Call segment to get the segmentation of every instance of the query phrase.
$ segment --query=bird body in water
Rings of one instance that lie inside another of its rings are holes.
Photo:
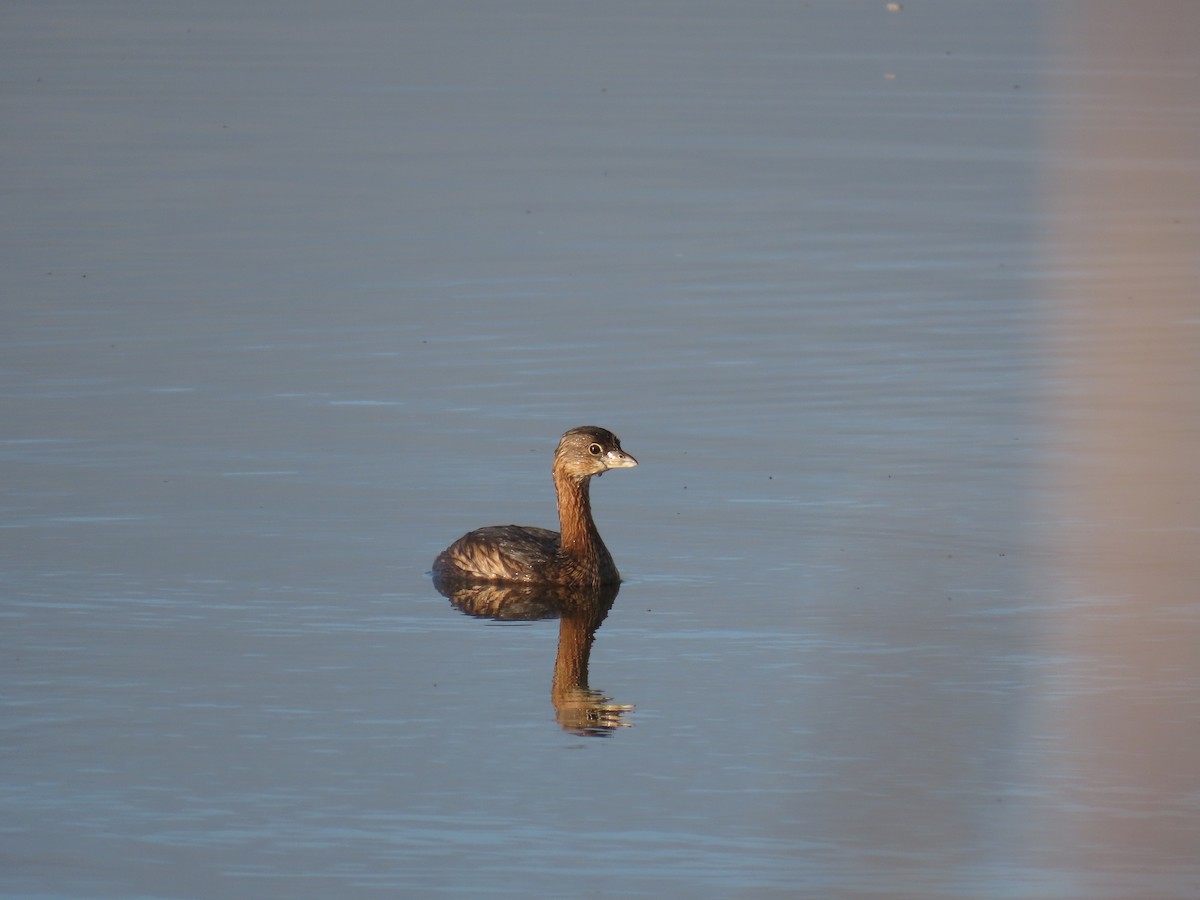
[[[445,581],[481,581],[592,586],[620,583],[619,573],[597,530],[591,514],[589,488],[590,479],[610,469],[637,466],[636,459],[622,450],[618,438],[608,430],[591,425],[568,430],[562,437],[555,452],[552,473],[557,494],[560,532],[532,526],[509,525],[484,527],[463,535],[437,557],[432,568],[435,578]]]

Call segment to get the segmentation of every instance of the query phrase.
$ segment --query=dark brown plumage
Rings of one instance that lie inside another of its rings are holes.
[[[569,430],[562,437],[555,452],[552,473],[557,493],[561,533],[532,526],[507,525],[482,527],[461,537],[439,555],[432,566],[435,578],[444,581],[484,581],[592,586],[619,583],[620,575],[594,524],[590,510],[589,479],[610,469],[637,466],[637,461],[622,450],[618,438],[604,428],[585,426]]]

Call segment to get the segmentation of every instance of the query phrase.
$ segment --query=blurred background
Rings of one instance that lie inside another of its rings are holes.
[[[453,895],[1192,898],[1200,894],[1200,482],[1195,461],[1200,435],[1200,8],[1186,0],[1041,2],[448,3],[152,4],[9,3],[0,32],[1,471],[0,616],[0,894],[20,897],[387,896]],[[558,622],[465,616],[430,584],[432,557],[464,531],[489,523],[555,526],[549,459],[560,433],[583,423],[612,428],[641,465],[593,484],[596,522],[624,577],[582,672],[627,728],[566,728],[556,679],[566,666]]]

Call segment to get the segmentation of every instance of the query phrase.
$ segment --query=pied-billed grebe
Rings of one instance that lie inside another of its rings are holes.
[[[461,580],[534,583],[588,586],[619,583],[620,575],[595,526],[590,510],[589,479],[613,468],[635,467],[638,461],[622,450],[617,436],[602,428],[584,425],[564,433],[555,452],[552,473],[556,490],[561,533],[538,527],[511,525],[482,527],[463,536],[441,553],[434,562],[433,573],[438,580]]]

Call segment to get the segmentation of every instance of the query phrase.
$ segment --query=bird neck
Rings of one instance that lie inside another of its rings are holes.
[[[597,547],[602,545],[591,514],[588,478],[578,479],[555,471],[554,478],[557,494],[562,550],[571,556],[586,556],[594,554]]]
[[[560,616],[560,632],[552,688],[552,694],[565,696],[574,691],[588,688],[588,664],[597,624],[587,616],[564,614]]]

